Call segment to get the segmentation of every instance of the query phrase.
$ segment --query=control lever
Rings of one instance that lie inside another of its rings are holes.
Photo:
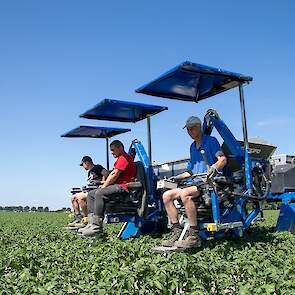
[[[208,172],[210,168],[210,167],[207,156],[206,155],[204,150],[202,150],[200,151],[204,161],[207,167]],[[207,183],[209,179],[208,178],[207,176]],[[217,175],[219,173],[217,169]]]
[[[207,156],[206,155],[204,150],[202,150],[200,151],[204,161],[207,167],[208,172],[210,168],[210,167]],[[217,194],[218,196],[215,186],[213,184],[213,182],[211,178],[210,180],[207,176],[205,182],[207,182],[213,189],[217,197]],[[211,198],[207,193],[203,198],[205,202],[205,204],[210,205],[212,202]]]

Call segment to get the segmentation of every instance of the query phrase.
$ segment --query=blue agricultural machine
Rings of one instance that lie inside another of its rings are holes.
[[[184,62],[162,75],[158,78],[136,90],[136,92],[159,97],[198,103],[202,100],[236,87],[239,89],[239,95],[241,111],[243,135],[243,143],[237,140],[215,110],[208,110],[204,118],[203,133],[210,135],[214,127],[224,140],[223,148],[228,160],[227,168],[222,176],[217,177],[210,183],[203,183],[204,198],[199,201],[198,208],[198,224],[203,238],[224,236],[228,234],[236,236],[241,236],[257,218],[262,212],[262,202],[269,202],[278,201],[283,203],[281,207],[280,215],[276,225],[277,230],[288,230],[295,233],[295,165],[291,164],[283,168],[279,166],[272,171],[268,160],[275,148],[270,146],[265,148],[261,145],[252,148],[253,154],[249,146],[243,85],[251,83],[252,77],[190,62]],[[182,238],[185,233],[185,226]]]
[[[206,182],[203,175],[194,175],[202,180],[201,184],[204,195],[197,200],[198,216],[198,224],[202,238],[232,236],[241,237],[250,226],[263,213],[262,208],[263,202],[282,202],[281,209],[277,225],[277,230],[288,230],[295,233],[295,164],[285,167],[275,168],[272,172],[269,159],[276,147],[249,142],[248,138],[243,86],[253,81],[251,77],[219,69],[189,62],[184,62],[153,81],[139,88],[135,92],[159,97],[197,103],[202,100],[233,88],[238,87],[241,110],[243,137],[243,142],[237,140],[215,110],[211,109],[205,113],[203,125],[203,133],[210,135],[214,127],[223,140],[222,148],[228,160],[228,164],[221,175],[215,177],[213,181]],[[106,223],[124,222],[118,237],[122,239],[137,237],[142,234],[163,232],[167,225],[167,220],[161,197],[164,190],[175,187],[176,184],[154,173],[152,163],[151,134],[150,117],[163,111],[168,107],[150,105],[109,99],[105,99],[93,108],[80,116],[90,119],[135,123],[142,120],[147,119],[148,154],[145,150],[141,142],[135,139],[131,144],[129,151],[134,157],[138,156],[137,167],[138,173],[136,182],[129,184],[130,196],[125,200],[116,199],[107,206]],[[78,128],[62,136],[65,137],[102,137],[106,139],[108,151],[108,140],[111,136],[129,131],[131,129],[123,129],[117,134],[111,129],[109,134],[102,132],[105,127],[88,127],[83,131]],[[183,217],[184,229],[180,239],[184,238],[189,226],[183,209],[180,204],[179,209]],[[206,154],[203,159],[206,163]],[[109,162],[107,153],[107,164]]]

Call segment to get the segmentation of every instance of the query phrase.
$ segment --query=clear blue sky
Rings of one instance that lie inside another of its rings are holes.
[[[134,124],[114,123],[82,119],[78,116],[104,98],[121,99],[169,106],[169,110],[152,119],[154,159],[159,162],[187,157],[190,140],[182,127],[187,117],[191,115],[203,116],[208,107],[215,108],[237,137],[241,138],[240,113],[237,88],[197,104],[162,99],[136,94],[135,89],[185,60],[218,67],[252,76],[254,80],[245,90],[249,137],[259,136],[278,146],[278,153],[295,154],[294,79],[295,59],[295,4],[293,0],[267,1],[151,1],[53,1],[0,1],[0,66],[1,134],[0,157],[2,165],[0,172],[0,205],[37,205],[58,208],[69,205],[68,191],[74,185],[83,185],[86,175],[78,165],[82,156],[91,155],[97,163],[105,164],[105,144],[103,140],[87,139],[60,139],[61,134],[81,124],[124,127],[131,128],[133,133],[117,137],[127,146],[134,137],[146,142],[145,122]]]

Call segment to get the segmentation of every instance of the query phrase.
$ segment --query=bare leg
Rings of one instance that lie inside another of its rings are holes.
[[[82,195],[78,198],[78,202],[82,211],[84,216],[88,216],[87,201],[87,194],[89,193],[83,193],[83,197]]]
[[[79,192],[78,194],[74,194],[71,198],[72,207],[75,215],[79,215],[80,213],[79,202],[78,204]]]
[[[172,224],[178,223],[178,213],[173,201],[177,199],[180,199],[181,191],[181,189],[171,189],[173,190],[166,191],[163,195],[163,200],[168,216],[170,219]]]
[[[190,226],[197,226],[197,213],[195,203],[193,202],[193,198],[199,196],[200,192],[198,190],[196,186],[192,186],[181,190],[181,199],[184,205],[185,209],[189,222]]]

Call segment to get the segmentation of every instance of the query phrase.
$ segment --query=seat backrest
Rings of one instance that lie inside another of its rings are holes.
[[[137,170],[136,173],[136,178],[142,185],[142,190],[141,205],[138,214],[143,217],[145,217],[147,213],[148,205],[148,194],[149,196],[148,189],[147,178],[145,170],[142,162],[140,161],[136,161],[138,162],[135,162]]]

